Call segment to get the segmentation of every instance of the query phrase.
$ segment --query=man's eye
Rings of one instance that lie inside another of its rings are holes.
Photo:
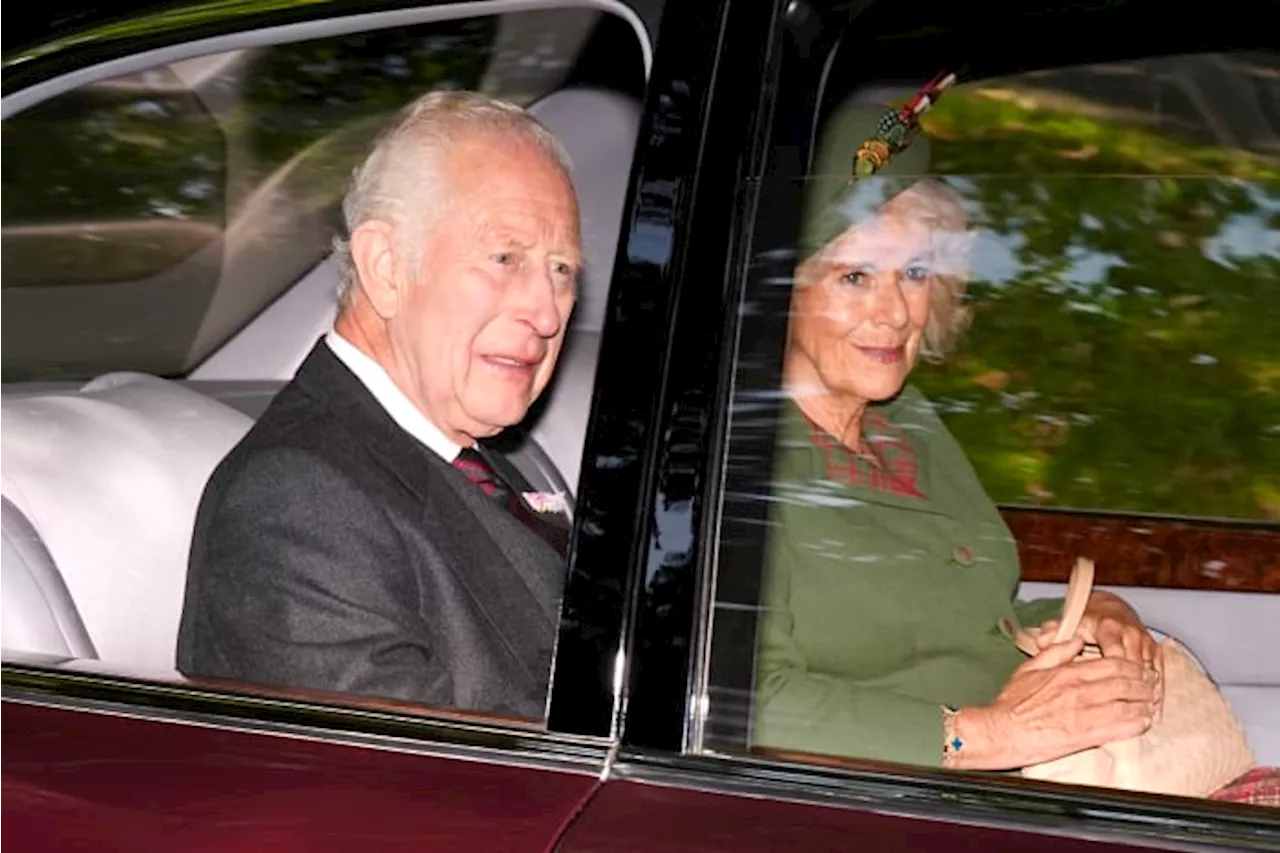
[[[860,270],[851,270],[842,275],[840,280],[843,283],[855,286],[865,283],[868,277],[864,271]]]
[[[571,265],[567,263],[555,263],[553,266],[553,270],[556,275],[569,278],[573,278],[576,277],[576,269]]]
[[[507,266],[516,263],[516,257],[514,253],[508,252],[501,252],[492,256],[493,261],[501,265]]]
[[[904,276],[910,280],[921,281],[926,280],[930,277],[931,273],[928,267],[921,265],[914,265],[904,269]]]

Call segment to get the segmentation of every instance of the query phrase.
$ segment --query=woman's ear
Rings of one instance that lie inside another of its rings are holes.
[[[399,309],[401,294],[394,248],[394,227],[389,223],[377,220],[370,220],[359,225],[352,233],[350,243],[351,258],[357,273],[357,285],[377,315],[384,320],[390,319]]]

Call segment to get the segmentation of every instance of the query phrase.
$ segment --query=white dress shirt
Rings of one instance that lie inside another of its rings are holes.
[[[330,330],[325,337],[325,341],[334,354],[356,377],[369,391],[375,399],[397,424],[417,440],[450,464],[457,458],[462,447],[452,441],[420,411],[398,387],[384,369],[380,365],[334,330]]]

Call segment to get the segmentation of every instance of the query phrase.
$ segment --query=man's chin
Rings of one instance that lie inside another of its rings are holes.
[[[477,438],[492,436],[523,421],[527,414],[530,406],[526,404],[514,404],[507,406],[496,407],[491,404],[477,406],[468,410],[469,418],[475,425]]]

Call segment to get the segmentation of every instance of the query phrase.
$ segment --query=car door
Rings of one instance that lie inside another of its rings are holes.
[[[652,213],[638,206],[619,279],[662,282],[674,293],[675,306],[658,305],[675,334],[661,410],[652,499],[643,518],[647,563],[631,622],[621,746],[605,785],[571,827],[560,849],[575,850],[987,849],[1269,849],[1280,842],[1280,820],[1268,809],[1037,783],[1011,776],[955,773],[899,764],[763,751],[749,747],[759,574],[769,492],[769,458],[752,432],[753,419],[777,398],[777,371],[802,184],[822,102],[862,85],[877,97],[904,98],[941,70],[964,68],[969,88],[942,100],[960,112],[976,100],[1003,108],[1005,77],[1101,64],[1129,83],[1146,61],[1189,50],[1250,53],[1258,45],[1254,28],[1265,9],[1244,6],[1207,28],[1199,17],[1183,18],[1137,4],[1067,8],[994,4],[883,4],[833,9],[824,4],[778,3],[771,31],[735,3],[726,10],[726,49],[716,68],[692,51],[668,54],[651,81],[673,141],[700,114],[705,136],[696,174],[680,174],[656,157],[646,161],[637,192],[653,201]],[[1147,551],[1137,573],[1164,574],[1201,554],[1257,569],[1241,587],[1262,592],[1280,540],[1274,520],[1265,516],[1237,524],[1051,511],[999,496],[1022,550],[1031,585],[1051,562],[1061,582],[1071,561],[1048,557],[1076,554],[1086,530],[1099,545],[1096,559],[1116,566],[1104,581],[1118,583],[1131,552],[1123,537],[1142,537],[1147,527],[1184,528],[1190,539]],[[1271,592],[1247,605],[1256,622],[1234,634],[1236,657],[1265,668],[1276,599]],[[975,120],[971,128],[938,127],[941,139],[998,138],[999,130]],[[1035,173],[1010,175],[991,192],[1043,192]],[[1206,529],[1219,530],[1221,551],[1183,549]],[[1079,144],[1026,153],[1078,163]],[[1036,349],[1039,341],[1025,330],[1001,343],[1012,351]],[[1048,515],[1063,526],[1041,536],[1030,519]],[[1161,34],[1132,28],[1149,13],[1163,22]],[[1134,487],[1160,493],[1161,477],[1146,473]],[[751,137],[730,163],[725,137]],[[981,462],[983,430],[965,448]],[[997,426],[984,434],[995,444],[1011,433]],[[1272,186],[1265,170],[1255,177],[1264,194]],[[976,193],[981,180],[955,167]],[[753,127],[739,120],[756,103]],[[1018,160],[1008,159],[1001,175],[1016,172]],[[1116,488],[1109,499],[1122,504],[1128,495]],[[760,91],[738,81],[761,78]],[[585,566],[576,583],[592,582]],[[1056,113],[1045,121],[1069,127]]]
[[[594,790],[615,741],[611,732],[358,697],[181,678],[173,669],[172,635],[193,501],[213,460],[234,442],[332,317],[335,273],[327,257],[343,183],[375,130],[400,106],[433,87],[482,89],[528,107],[582,154],[580,180],[591,258],[583,337],[598,336],[616,235],[653,46],[645,20],[623,4],[530,2],[339,8],[338,3],[256,14],[229,9],[95,21],[93,9],[64,23],[68,30],[6,58],[5,146],[5,603],[3,788],[6,838],[25,849],[394,849],[545,850]],[[564,666],[556,681],[567,696],[609,689],[613,675]],[[577,454],[585,423],[546,426]],[[594,363],[584,369],[562,393],[590,396]],[[594,177],[617,199],[596,205]],[[623,137],[598,123],[623,117]],[[629,542],[630,525],[602,531]],[[169,404],[137,406],[138,394]]]

